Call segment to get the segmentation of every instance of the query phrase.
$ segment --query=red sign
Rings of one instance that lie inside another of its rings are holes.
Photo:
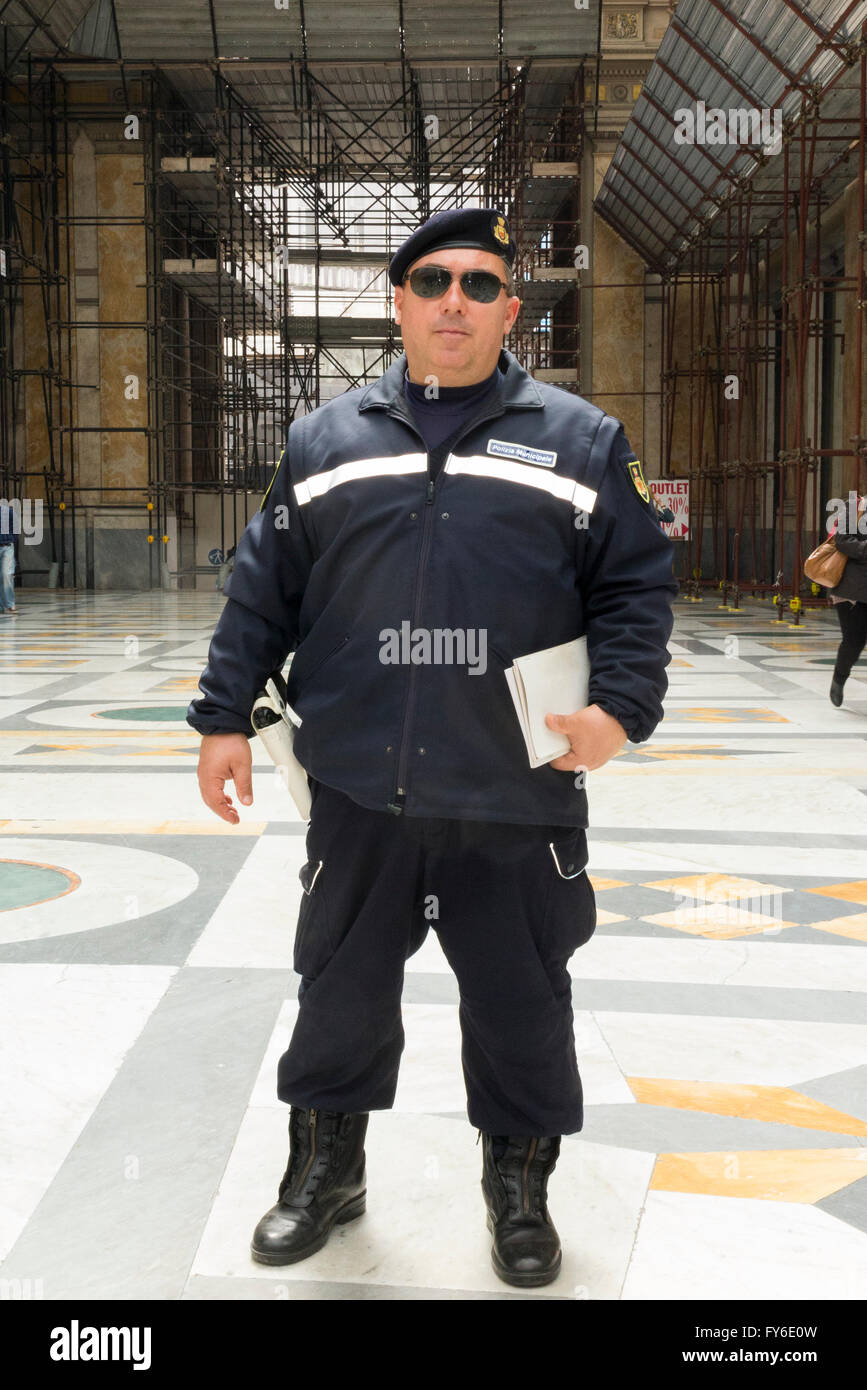
[[[673,539],[686,538],[689,532],[689,480],[670,479],[648,480],[648,484],[659,507],[664,508],[668,507],[674,515],[674,521],[661,523],[667,534]]]

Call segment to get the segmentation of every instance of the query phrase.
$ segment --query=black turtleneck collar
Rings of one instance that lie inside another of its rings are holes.
[[[464,386],[450,387],[439,386],[437,392],[433,395],[431,383],[418,383],[411,380],[407,369],[404,378],[405,393],[413,409],[419,408],[434,411],[445,406],[460,406],[480,401],[493,387],[499,375],[499,367],[495,367],[489,377],[481,381]]]
[[[408,370],[404,375],[404,395],[417,427],[422,435],[428,453],[445,441],[456,437],[478,412],[481,404],[493,391],[500,376],[499,368],[495,368],[488,378],[466,386],[450,387],[439,387],[436,394],[432,394],[432,383],[417,383],[410,380]]]

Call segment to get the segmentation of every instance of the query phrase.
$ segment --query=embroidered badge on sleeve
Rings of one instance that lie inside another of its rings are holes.
[[[636,491],[645,504],[651,504],[650,492],[644,477],[640,460],[625,460],[626,469]]]

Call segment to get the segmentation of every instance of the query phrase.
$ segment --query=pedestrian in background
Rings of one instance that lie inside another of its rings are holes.
[[[3,529],[4,526],[12,527],[11,508],[0,507],[0,614],[16,614],[18,610],[15,604],[14,585],[16,536],[12,529]]]
[[[843,698],[843,687],[867,642],[867,535],[840,533],[836,521],[832,530],[837,550],[846,555],[847,560],[840,583],[828,592],[836,610],[842,633],[831,682],[830,698],[833,705],[840,708]],[[867,509],[867,494],[858,498],[857,514],[860,519]]]

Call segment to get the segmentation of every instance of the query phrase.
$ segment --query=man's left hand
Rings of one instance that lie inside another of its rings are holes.
[[[603,766],[612,756],[622,748],[627,739],[627,733],[618,720],[596,705],[592,704],[578,712],[566,715],[546,714],[546,723],[550,729],[565,734],[569,739],[572,751],[553,760],[548,765],[558,770],[573,771],[580,769],[591,771]]]

